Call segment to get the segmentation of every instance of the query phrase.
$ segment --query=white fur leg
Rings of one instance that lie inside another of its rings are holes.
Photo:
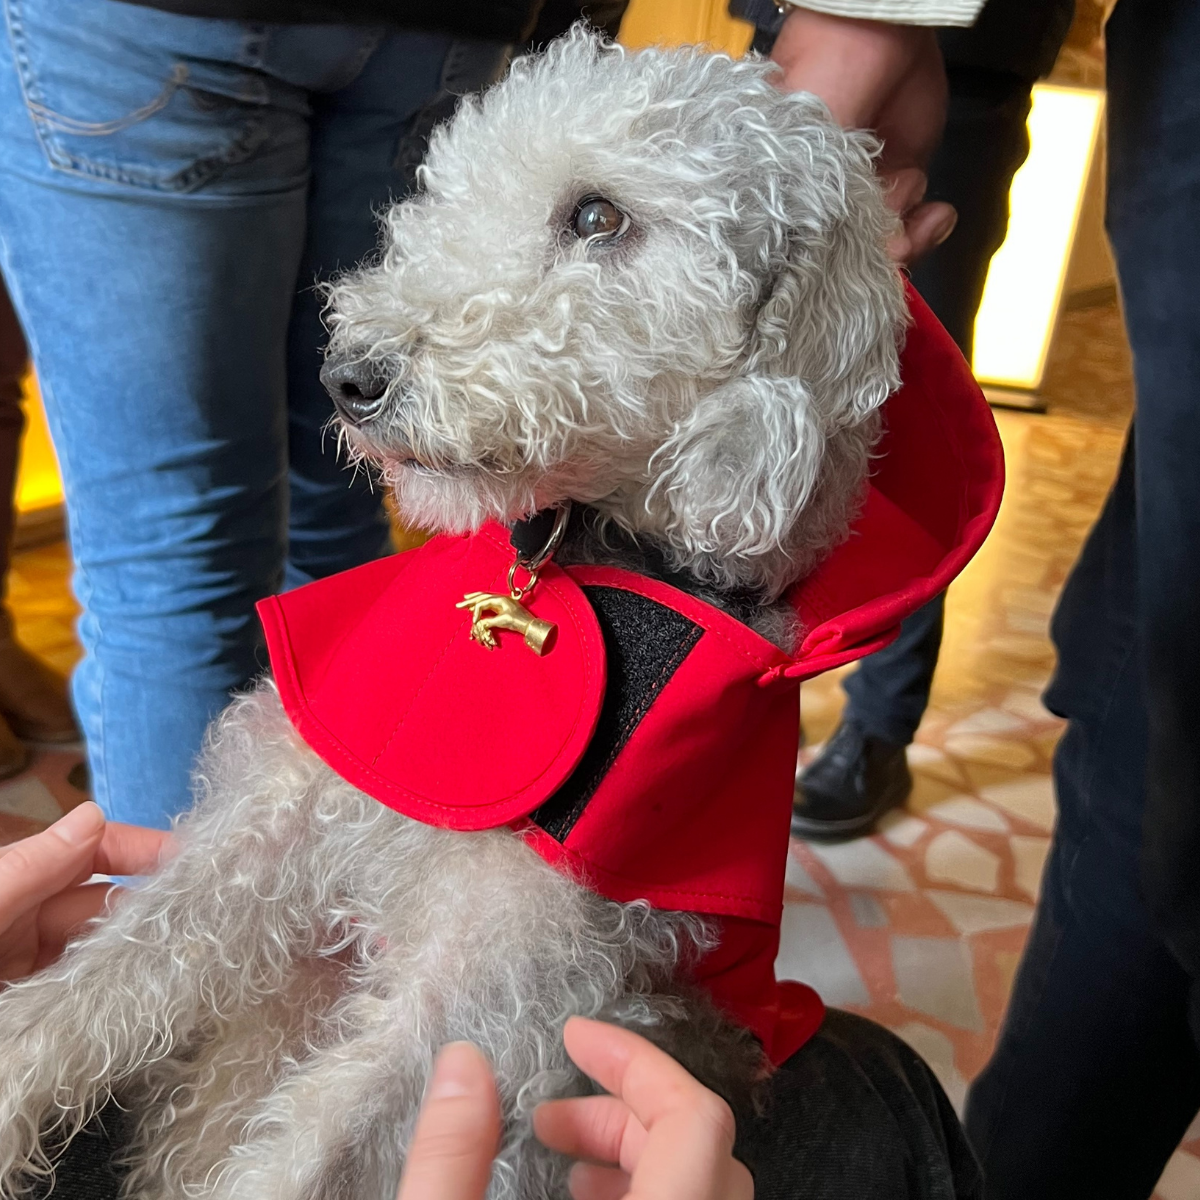
[[[413,1114],[423,1093],[429,1062],[423,1046],[408,1033],[414,1017],[386,1000],[361,992],[347,999],[331,1017],[344,1036],[299,1062],[260,1105],[246,1128],[246,1136],[213,1176],[212,1200],[393,1200],[402,1164],[401,1150],[411,1132],[402,1114]]]
[[[53,967],[0,995],[0,1198],[15,1195],[24,1177],[49,1171],[41,1139],[53,1128],[58,1139],[71,1137],[115,1090],[179,1050],[189,1053],[216,1035],[222,1023],[285,988],[297,958],[323,950],[333,932],[313,921],[312,891],[294,867],[320,855],[321,838],[314,799],[319,764],[309,755],[298,754],[272,692],[263,691],[236,704],[221,721],[211,748],[200,808],[181,828],[182,849],[178,857],[141,888],[124,896],[98,928],[74,943]]]

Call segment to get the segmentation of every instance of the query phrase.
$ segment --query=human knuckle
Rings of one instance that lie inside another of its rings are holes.
[[[0,875],[16,880],[32,875],[38,868],[38,860],[25,842],[18,842],[10,847],[0,860]]]
[[[420,1154],[428,1160],[446,1163],[471,1158],[473,1154],[476,1134],[473,1123],[463,1122],[456,1122],[445,1127],[425,1131],[420,1142]]]
[[[736,1132],[736,1124],[734,1115],[728,1103],[714,1093],[705,1091],[696,1099],[695,1112],[697,1119],[717,1138],[724,1144],[732,1145]]]

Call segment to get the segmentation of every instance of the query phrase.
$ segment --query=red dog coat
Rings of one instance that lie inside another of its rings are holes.
[[[995,517],[1003,486],[1003,457],[991,413],[956,347],[918,296],[909,292],[913,319],[902,358],[903,387],[885,404],[885,430],[865,504],[850,538],[789,594],[806,634],[792,658],[728,614],[665,583],[617,568],[546,565],[526,607],[558,628],[554,648],[540,658],[514,633],[501,632],[491,653],[469,638],[471,617],[455,605],[470,591],[505,592],[513,553],[506,530],[493,525],[470,537],[439,536],[424,546],[265,601],[259,607],[284,708],[307,744],[347,781],[410,818],[459,831],[511,825],[546,861],[608,898],[703,914],[720,932],[721,944],[700,963],[694,977],[725,1011],[755,1032],[776,1064],[788,1058],[819,1026],[824,1008],[811,988],[775,977],[799,722],[799,681],[887,645],[902,619],[946,587],[982,543]]]

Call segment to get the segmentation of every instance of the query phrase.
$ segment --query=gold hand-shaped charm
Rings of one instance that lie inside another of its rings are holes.
[[[497,648],[496,629],[522,633],[526,645],[540,657],[552,649],[557,637],[557,625],[535,617],[521,602],[536,587],[540,568],[548,561],[560,543],[565,532],[571,507],[568,501],[558,509],[550,535],[540,551],[530,556],[518,553],[508,572],[509,593],[470,592],[456,605],[457,609],[471,609],[472,619],[470,637],[487,650]],[[517,584],[518,569],[526,571],[527,579],[523,586]]]
[[[472,619],[470,637],[488,650],[498,647],[494,630],[506,630],[522,634],[526,645],[540,656],[552,649],[557,633],[557,625],[534,617],[514,596],[499,593],[471,592],[455,605],[457,609],[471,609]]]

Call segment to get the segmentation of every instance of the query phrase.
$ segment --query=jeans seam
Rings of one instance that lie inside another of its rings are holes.
[[[126,129],[154,115],[167,105],[178,90],[185,85],[189,75],[187,65],[176,62],[162,91],[154,100],[121,118],[106,122],[85,122],[59,113],[35,101],[27,101],[30,112],[53,128],[79,136],[106,136]]]
[[[250,158],[266,140],[267,118],[261,114],[247,119],[236,137],[221,151],[193,161],[174,175],[161,179],[127,166],[105,164],[67,151],[50,132],[56,131],[77,136],[107,136],[130,127],[161,112],[185,84],[189,74],[186,64],[176,63],[163,90],[155,100],[132,113],[111,122],[87,123],[58,113],[46,103],[37,84],[37,77],[26,49],[26,39],[20,13],[20,0],[3,0],[7,27],[20,91],[44,157],[53,170],[90,180],[100,179],[113,183],[158,193],[173,194],[192,190],[227,167]]]

